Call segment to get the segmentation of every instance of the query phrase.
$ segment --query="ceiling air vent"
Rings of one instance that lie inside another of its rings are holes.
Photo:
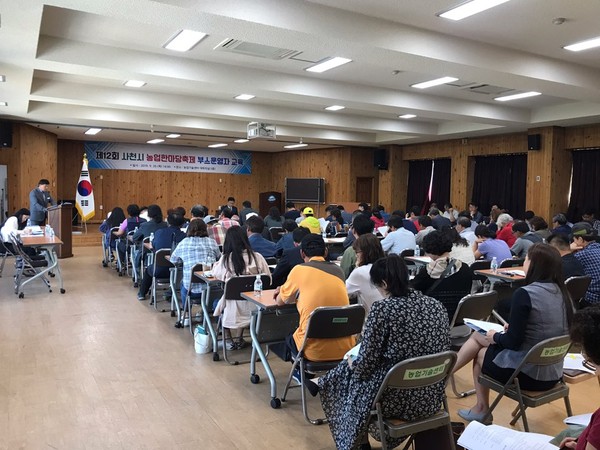
[[[498,95],[513,90],[508,88],[496,86],[485,84],[481,84],[464,89],[474,93],[488,95]]]
[[[236,53],[250,56],[270,59],[275,60],[280,60],[299,55],[301,51],[280,48],[259,44],[233,39],[226,39],[214,48],[214,50]]]

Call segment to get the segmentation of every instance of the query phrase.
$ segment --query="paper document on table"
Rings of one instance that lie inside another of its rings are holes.
[[[349,359],[349,358],[353,360],[357,357],[360,350],[361,345],[360,343],[358,344],[347,351],[343,358],[344,360]]]
[[[525,432],[521,432],[496,425],[492,425],[486,426],[478,422],[474,421],[468,425],[463,433],[458,440],[458,444],[469,450],[555,450],[560,448],[548,442],[554,437],[535,433]]]
[[[383,227],[378,227],[377,230],[381,235],[385,237],[387,235],[389,227],[387,226],[381,226]]]
[[[44,232],[40,226],[38,225],[34,225],[36,226],[27,226],[25,229],[24,235],[25,234],[38,235],[42,235]]]
[[[585,413],[587,414],[582,414],[574,416],[569,417],[565,419],[564,418],[564,423],[568,425],[573,425],[588,426],[591,420],[592,414],[593,413]]]
[[[329,222],[324,218],[319,218],[318,220],[320,225],[321,231],[326,231],[329,224]]]
[[[491,330],[498,332],[504,332],[504,326],[502,325],[485,321],[471,319],[465,318],[463,321],[467,326],[476,331],[484,334]]]
[[[569,353],[564,357],[563,369],[572,370],[576,370],[583,371],[589,373],[594,374],[597,372],[591,369],[588,365],[584,365],[585,358],[579,353]]]

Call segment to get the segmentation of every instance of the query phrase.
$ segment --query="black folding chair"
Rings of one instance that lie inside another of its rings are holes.
[[[505,259],[500,263],[499,268],[505,268],[518,267],[523,266],[524,262],[524,259],[510,258],[506,258],[508,259]]]
[[[341,359],[326,361],[310,361],[304,355],[305,349],[308,342],[315,339],[334,339],[357,335],[362,331],[366,311],[362,305],[351,305],[340,307],[317,307],[309,316],[303,343],[298,353],[294,359],[281,401],[285,401],[295,369],[299,369],[300,373],[301,396],[303,413],[306,420],[313,425],[319,425],[327,422],[327,419],[311,419],[308,415],[306,398],[305,373],[317,374],[329,371],[340,363]]]
[[[580,302],[584,299],[588,289],[591,282],[591,277],[587,276],[578,276],[574,277],[571,277],[565,281],[565,285],[570,295],[574,311],[580,309]]]
[[[157,295],[158,290],[166,291],[171,289],[170,280],[170,276],[162,277],[158,277],[155,275],[159,267],[172,268],[173,264],[165,257],[171,254],[171,249],[167,248],[155,250],[154,254],[152,270],[153,276],[152,280],[151,297],[150,305],[153,305],[155,310],[157,310],[157,304],[158,300]]]

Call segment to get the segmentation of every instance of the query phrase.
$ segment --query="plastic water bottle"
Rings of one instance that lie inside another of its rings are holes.
[[[48,228],[49,233],[49,237],[52,237],[52,239],[55,235],[55,233],[52,227],[48,225],[49,229]]]
[[[421,256],[420,255],[420,247],[417,245],[415,248],[414,252],[414,256],[417,257]]]
[[[155,233],[151,232],[150,237],[150,243],[153,243],[154,238],[154,234]]]
[[[51,225],[47,224],[46,223],[45,228],[44,234],[49,237],[50,237],[50,226]]]
[[[493,256],[490,267],[492,271],[492,273],[497,273],[498,265],[497,258]]]
[[[254,292],[255,296],[260,297],[262,293],[263,287],[263,285],[262,280],[260,275],[256,275],[256,278],[254,284]]]
[[[327,234],[326,229],[323,229],[322,233],[322,237],[324,241],[327,237]]]

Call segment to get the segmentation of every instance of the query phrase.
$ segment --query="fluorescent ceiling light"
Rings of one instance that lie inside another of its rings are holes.
[[[182,135],[179,134],[174,133],[166,135],[166,139],[167,138],[171,139],[178,138]]]
[[[250,141],[247,139],[237,139],[233,141],[235,142],[233,143],[245,143]]]
[[[182,30],[178,33],[164,45],[164,48],[175,51],[183,52],[191,50],[194,46],[198,44],[208,34],[204,33],[190,30]]]
[[[446,76],[448,77],[444,77],[428,81],[415,84],[411,85],[411,87],[419,89],[424,89],[456,81],[459,79],[454,77],[450,77]]]
[[[95,135],[99,133],[99,132],[103,130],[100,128],[90,128],[84,133],[87,135]]]
[[[457,21],[481,12],[507,2],[508,0],[471,0],[460,5],[454,8],[439,14],[439,17]]]
[[[405,119],[410,119],[418,117],[414,114],[402,114],[404,115],[399,115],[398,118]]]
[[[124,83],[125,86],[130,87],[138,88],[143,86],[146,85],[146,82],[138,80],[129,80]]]
[[[540,92],[530,91],[531,92],[527,92],[516,94],[504,96],[494,98],[494,100],[501,101],[508,101],[520,99],[530,97],[541,95],[541,93]]]
[[[316,64],[305,69],[307,71],[312,72],[321,73],[339,66],[343,65],[352,61],[351,59],[340,57],[333,57],[322,61]]]
[[[255,98],[255,96],[250,94],[241,94],[236,96],[233,98],[240,100],[249,100]]]
[[[149,144],[156,144],[164,142],[164,139],[157,138],[155,139],[153,139],[146,142]]]
[[[0,82],[5,82],[6,80],[6,79],[5,75],[0,75]]]
[[[563,47],[564,49],[576,52],[585,50],[598,47],[600,46],[600,37],[595,38],[583,41]]]
[[[0,106],[7,106],[7,102],[3,102],[5,101],[1,102],[0,101]]]
[[[224,147],[228,145],[229,144],[223,143],[218,143],[214,144],[208,145],[209,148],[215,148]]]
[[[289,149],[293,149],[306,147],[309,145],[301,142],[300,143],[287,145],[282,148]]]
[[[345,109],[345,106],[339,105],[333,105],[325,108],[325,110],[333,111],[337,111]]]

